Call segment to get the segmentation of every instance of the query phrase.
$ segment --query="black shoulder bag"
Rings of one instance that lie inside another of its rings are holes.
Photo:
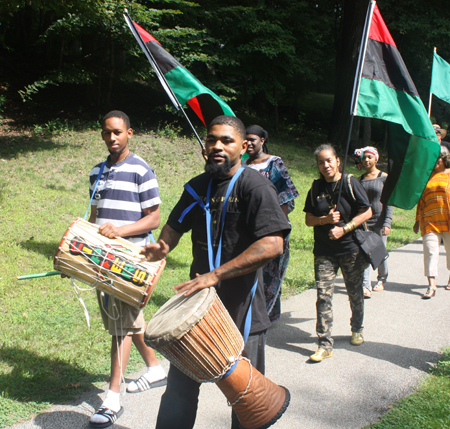
[[[359,246],[364,255],[366,260],[371,264],[374,270],[378,268],[388,257],[389,255],[383,242],[381,237],[374,232],[368,230],[365,222],[353,232],[353,237],[355,241]],[[347,186],[347,194],[355,201],[354,194],[351,185],[351,175],[346,175],[343,177],[343,181]],[[342,211],[338,209],[347,224],[349,221],[347,214],[342,210]],[[339,201],[338,205],[342,207]]]

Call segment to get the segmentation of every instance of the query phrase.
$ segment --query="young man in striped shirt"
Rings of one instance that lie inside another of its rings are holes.
[[[153,169],[141,158],[129,150],[128,141],[133,135],[128,116],[120,111],[110,111],[102,120],[102,137],[110,154],[101,173],[92,203],[89,222],[98,224],[100,233],[108,238],[123,237],[143,247],[148,241],[148,233],[158,227],[160,222],[159,204],[161,203],[157,181]],[[119,311],[119,320],[113,320],[108,315],[116,316],[117,310],[113,309],[114,300],[102,293],[98,293],[99,304],[105,328],[112,335],[111,356],[111,376],[109,390],[101,407],[90,419],[90,427],[105,428],[113,424],[123,412],[120,402],[120,383],[130,355],[131,346],[133,342],[147,365],[147,372],[136,381],[131,382],[126,390],[131,393],[141,392],[150,388],[165,385],[167,381],[165,372],[159,364],[154,351],[145,345],[144,340],[145,323],[142,311],[120,301],[114,302]],[[90,192],[91,196],[101,168],[101,162],[90,171]]]

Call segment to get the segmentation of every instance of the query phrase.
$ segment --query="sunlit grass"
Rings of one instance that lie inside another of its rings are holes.
[[[441,359],[431,371],[431,376],[426,378],[420,385],[417,392],[401,400],[396,404],[392,408],[389,412],[380,419],[380,422],[369,426],[366,428],[381,429],[450,429],[450,349],[445,349]]]

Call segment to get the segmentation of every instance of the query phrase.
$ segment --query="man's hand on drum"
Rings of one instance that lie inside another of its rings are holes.
[[[152,243],[144,246],[140,253],[144,255],[144,260],[149,262],[153,262],[158,261],[162,259],[169,253],[170,249],[164,240],[159,239],[157,243]]]
[[[184,296],[188,296],[198,290],[214,286],[219,282],[219,279],[215,273],[215,270],[210,272],[202,275],[196,274],[196,278],[182,283],[177,285],[173,287],[177,294],[184,293]]]
[[[112,223],[109,222],[104,224],[99,227],[99,233],[104,236],[111,239],[120,236],[119,229],[119,228],[114,226]]]

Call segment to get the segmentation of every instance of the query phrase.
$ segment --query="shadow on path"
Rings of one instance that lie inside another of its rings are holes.
[[[53,411],[55,412],[50,412],[39,415],[34,419],[34,423],[40,428],[45,429],[50,429],[73,428],[82,429],[89,428],[89,420],[90,416],[79,413],[72,411]],[[115,429],[129,429],[129,426],[122,426],[116,423],[112,427]]]

